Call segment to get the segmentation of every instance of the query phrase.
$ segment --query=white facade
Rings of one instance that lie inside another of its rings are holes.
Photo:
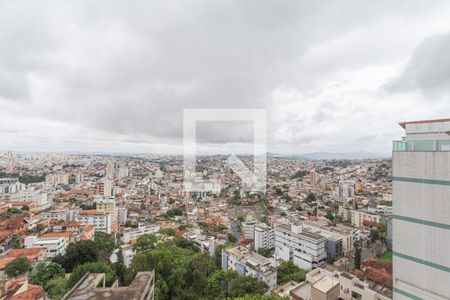
[[[47,238],[39,238],[35,236],[29,236],[24,238],[24,244],[25,248],[41,248],[46,249],[46,258],[52,258],[59,254],[64,255],[66,247],[66,242],[63,237]]]
[[[450,299],[450,257],[449,253],[450,245],[450,204],[449,200],[450,190],[450,136],[446,132],[450,131],[450,120],[446,121],[431,121],[404,123],[400,124],[406,129],[406,139],[394,143],[393,162],[393,241],[394,299]]]
[[[137,229],[133,229],[127,228],[123,233],[123,235],[122,239],[123,243],[128,243],[132,240],[136,240],[137,239],[141,236],[145,234],[149,234],[156,233],[160,230],[160,226],[150,225],[147,226],[139,224]]]
[[[271,249],[275,247],[275,238],[274,229],[269,226],[265,224],[262,223],[260,224],[255,225],[254,232],[254,249],[257,250],[260,248]]]
[[[242,225],[242,232],[245,239],[254,239],[254,234],[255,226],[257,222],[255,219],[248,218]]]
[[[117,223],[120,224],[125,224],[127,222],[127,218],[128,210],[126,207],[117,207]]]
[[[80,211],[79,215],[77,216],[77,220],[85,223],[93,225],[96,232],[103,232],[109,234],[111,233],[112,229],[112,225],[111,214],[101,211],[94,211],[91,210],[87,211]]]
[[[277,270],[272,266],[272,262],[268,259],[256,253],[252,252],[245,248],[235,247],[237,248],[229,248],[222,251],[222,269],[226,271],[229,270],[234,270],[241,276],[251,276],[261,281],[264,281],[268,286],[270,291],[276,287],[277,281]]]
[[[39,210],[42,210],[50,208],[52,204],[52,202],[50,201],[47,193],[39,190],[28,189],[19,192],[10,196],[10,201],[25,202],[27,202],[34,203]]]
[[[297,267],[304,269],[311,269],[320,266],[325,262],[327,255],[325,248],[326,238],[320,235],[309,232],[310,231],[303,230],[302,225],[290,225],[280,224],[275,227],[275,253],[276,257],[285,261],[292,260]]]
[[[56,209],[58,210],[52,210],[42,213],[43,216],[47,219],[53,221],[73,221],[75,220],[77,215],[78,215],[78,210]]]

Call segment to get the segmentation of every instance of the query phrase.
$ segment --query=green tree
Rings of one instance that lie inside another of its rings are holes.
[[[123,286],[125,283],[125,277],[126,269],[124,263],[123,254],[121,248],[119,248],[119,250],[117,253],[117,262],[111,265],[114,271],[116,277]]]
[[[200,250],[195,244],[193,241],[186,239],[182,237],[178,237],[174,239],[174,244],[178,247],[180,248],[192,250],[194,252],[199,252]]]
[[[302,269],[301,269],[294,264],[293,261],[289,260],[280,264],[277,269],[277,283],[280,284],[284,284],[292,280],[295,281],[299,282],[304,281],[307,271]]]
[[[160,229],[159,233],[164,234],[170,236],[175,236],[175,230],[172,228],[162,228],[164,229]]]
[[[66,280],[65,279],[60,277],[61,278],[57,278],[50,280],[47,284],[47,288],[46,290],[50,298],[54,300],[58,300],[62,298],[66,293],[68,291],[67,284]]]
[[[155,234],[144,234],[137,239],[135,244],[133,247],[135,251],[140,252],[150,251],[154,249],[158,240],[158,239]]]
[[[79,265],[74,269],[69,278],[67,284],[70,289],[88,272],[97,273],[105,273],[106,285],[109,286],[114,282],[115,277],[114,272],[108,264],[104,262],[90,262],[83,264]]]
[[[263,248],[258,248],[257,252],[259,252],[257,253],[265,257],[269,257],[270,251],[269,249]]]
[[[22,248],[21,240],[17,237],[14,237],[14,238],[12,242],[11,247],[14,249],[18,249]]]
[[[32,274],[31,279],[31,283],[34,284],[42,286],[46,291],[48,289],[46,284],[48,284],[50,280],[58,278],[63,278],[65,274],[65,272],[61,265],[54,263],[48,263],[50,264],[43,263],[39,263],[33,271]]]
[[[355,250],[354,267],[356,269],[360,269],[361,265],[361,248],[359,247],[358,246]]]
[[[230,233],[227,235],[227,237],[228,241],[233,243],[237,242],[237,237]]]
[[[97,245],[94,241],[88,240],[82,240],[77,242],[69,244],[67,248],[64,256],[58,255],[53,259],[53,262],[58,263],[63,266],[66,272],[72,272],[75,267],[82,264],[90,262],[96,262],[99,257],[99,251]]]
[[[191,257],[187,267],[189,276],[188,277],[187,284],[189,287],[189,295],[194,299],[204,298],[206,296],[204,292],[206,287],[208,283],[208,279],[217,269],[215,263],[214,258],[210,256],[208,252],[200,252]]]
[[[212,274],[208,281],[205,291],[205,295],[207,299],[222,299],[232,297],[239,297],[247,295],[262,295],[266,293],[268,288],[266,284],[262,281],[259,281],[253,277],[245,276],[240,277],[235,271],[228,271],[218,270]]]
[[[372,243],[376,242],[378,239],[379,241],[381,236],[379,231],[375,229],[371,229],[373,230],[370,230],[370,239]]]
[[[5,267],[5,272],[8,276],[12,277],[16,277],[24,274],[29,271],[30,267],[31,267],[30,263],[26,257],[19,257],[8,263]]]
[[[242,277],[237,277],[230,281],[228,286],[229,290],[229,295],[232,297],[238,297],[246,295],[263,295],[267,292],[268,288],[267,284],[262,281],[258,281],[256,278],[248,276],[244,276]]]
[[[23,212],[19,209],[14,207],[11,207],[7,209],[8,216],[9,215],[18,215],[22,213]]]
[[[94,238],[94,242],[98,251],[98,255],[105,260],[108,261],[112,253],[116,247],[116,245],[111,235],[101,232],[96,232]]]
[[[309,202],[315,202],[316,200],[316,195],[313,193],[309,193],[307,197],[305,198],[305,202],[311,203]]]

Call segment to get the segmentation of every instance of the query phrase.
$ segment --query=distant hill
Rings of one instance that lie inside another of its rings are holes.
[[[285,155],[273,153],[267,153],[268,157],[279,158],[293,159],[306,160],[352,160],[369,159],[388,158],[392,157],[389,154],[377,153],[361,151],[359,152],[317,152],[301,154]]]

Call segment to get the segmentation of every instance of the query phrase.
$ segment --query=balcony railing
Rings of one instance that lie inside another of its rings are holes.
[[[421,152],[444,151],[450,151],[450,140],[433,140],[429,141],[393,141],[393,152]]]

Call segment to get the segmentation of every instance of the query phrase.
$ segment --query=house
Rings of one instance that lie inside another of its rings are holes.
[[[11,249],[11,250],[7,252],[7,254],[0,258],[0,270],[4,269],[6,265],[15,259],[19,257],[26,257],[30,262],[41,261],[45,259],[46,255],[46,250],[42,248],[29,248],[25,249]]]
[[[29,299],[38,300],[45,300],[49,299],[45,291],[41,286],[29,284],[27,276],[23,277],[15,278],[0,282],[0,299],[15,300],[31,300]]]

